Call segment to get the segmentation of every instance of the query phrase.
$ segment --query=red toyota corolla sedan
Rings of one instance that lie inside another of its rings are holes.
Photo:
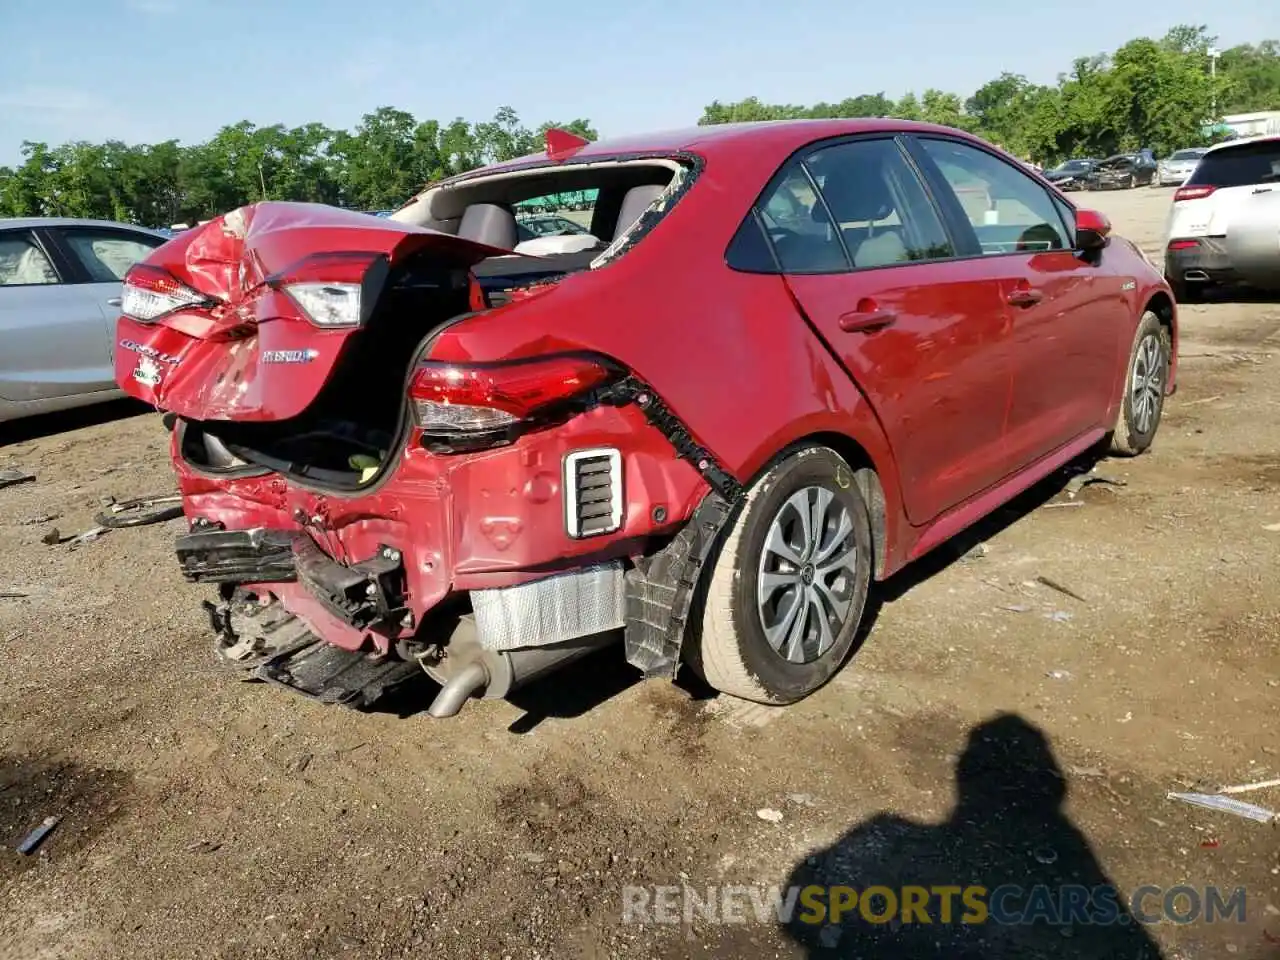
[[[387,220],[305,203],[262,203],[237,210],[172,240],[128,274],[118,332],[116,374],[125,390],[169,413],[173,457],[191,530],[176,545],[187,578],[219,585],[220,602],[209,604],[221,658],[249,675],[333,702],[364,706],[424,670],[442,684],[431,714],[454,715],[471,695],[496,696],[609,642],[647,675],[672,677],[683,660],[720,691],[771,704],[795,702],[828,681],[849,653],[871,587],[1097,443],[1134,455],[1150,446],[1175,375],[1176,305],[1159,272],[1099,214],[1078,209],[1023,165],[978,139],[947,128],[877,119],[730,125],[592,145],[553,130],[546,152],[433,184]],[[558,211],[584,228],[555,235],[521,228],[522,210]]]

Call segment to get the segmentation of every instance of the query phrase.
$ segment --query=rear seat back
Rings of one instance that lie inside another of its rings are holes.
[[[511,251],[517,243],[517,229],[515,217],[510,211],[496,204],[477,203],[467,206],[461,218],[457,233],[458,237]]]
[[[665,189],[663,185],[649,184],[631,188],[623,197],[612,239],[617,239],[636,222],[648,207],[661,196]]]

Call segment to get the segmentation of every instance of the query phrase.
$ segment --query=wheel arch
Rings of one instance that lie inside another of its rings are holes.
[[[896,527],[891,523],[892,511],[901,507],[895,500],[892,504],[886,495],[882,468],[862,443],[848,434],[832,430],[822,430],[796,437],[766,461],[748,481],[747,485],[753,483],[780,462],[800,449],[809,446],[826,446],[838,454],[852,467],[853,479],[867,506],[871,528],[874,565],[873,576],[875,580],[882,580],[892,569],[890,549]]]
[[[1172,395],[1176,387],[1176,381],[1178,346],[1178,338],[1176,304],[1174,299],[1167,290],[1157,289],[1147,295],[1142,312],[1151,312],[1155,314],[1169,337],[1170,351],[1170,370],[1166,388],[1167,394]]]

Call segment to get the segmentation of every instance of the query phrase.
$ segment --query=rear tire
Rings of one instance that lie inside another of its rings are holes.
[[[824,685],[842,665],[857,635],[869,588],[872,562],[870,516],[849,464],[830,448],[810,444],[789,453],[752,484],[708,572],[701,621],[696,623],[688,648],[688,662],[714,689],[766,705],[795,703]]]
[[[1122,456],[1136,456],[1145,452],[1153,441],[1160,424],[1170,368],[1171,343],[1169,332],[1153,312],[1147,311],[1143,315],[1136,332],[1122,388],[1123,392],[1115,426],[1110,441],[1110,452]]]

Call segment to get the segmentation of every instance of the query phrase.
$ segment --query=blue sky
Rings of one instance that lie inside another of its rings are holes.
[[[1048,83],[1077,56],[1107,51],[1137,35],[1159,36],[1172,24],[1207,22],[1224,46],[1280,36],[1280,4],[1243,0],[1107,0],[915,0],[914,4],[855,0],[452,0],[0,0],[0,164],[17,161],[22,140],[203,141],[223,125],[247,118],[259,124],[319,122],[347,128],[379,104],[401,107],[418,117],[488,119],[499,105],[512,105],[526,123],[587,117],[605,135],[692,125],[711,99],[734,100],[753,94],[772,102],[807,103],[884,90],[891,97],[936,86],[966,95],[1005,69]]]

